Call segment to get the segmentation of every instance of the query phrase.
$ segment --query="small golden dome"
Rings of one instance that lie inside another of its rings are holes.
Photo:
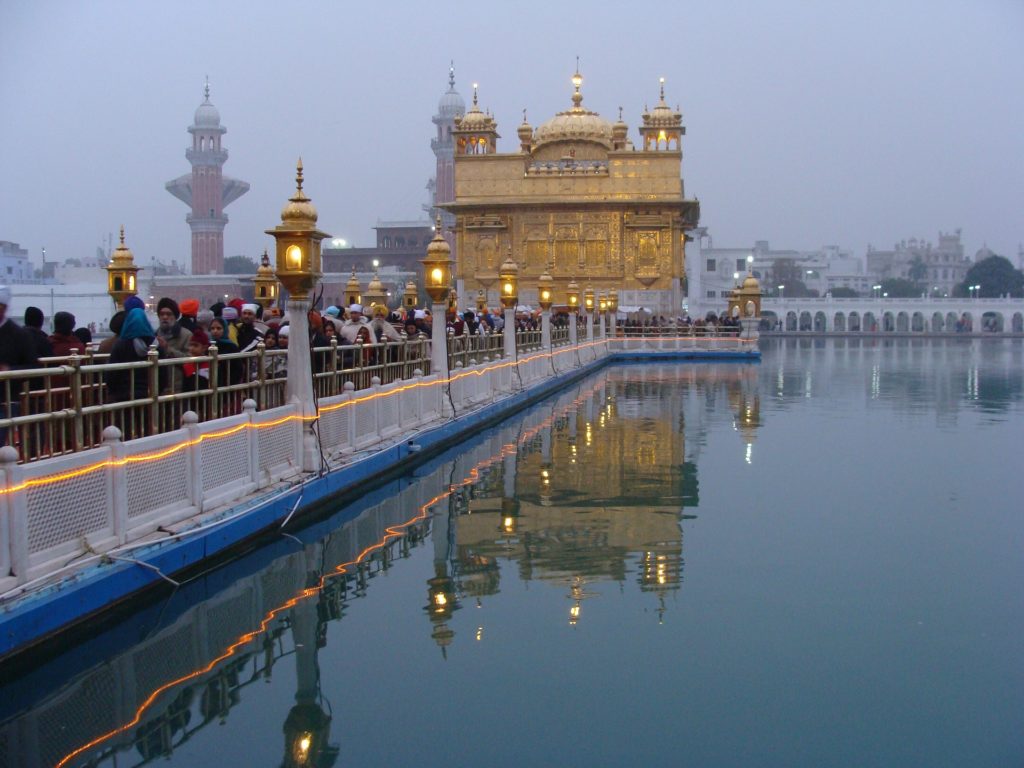
[[[361,290],[360,284],[354,266],[353,267],[352,272],[346,284],[346,291],[359,294]]]
[[[760,292],[760,286],[759,282],[752,274],[748,274],[742,284],[741,290],[745,293]]]
[[[368,286],[367,294],[373,295],[377,295],[385,293],[384,285],[380,279],[377,270],[375,269],[374,275]]]
[[[428,245],[427,250],[427,259],[434,259],[439,258],[450,259],[451,254],[451,250],[450,246],[443,236],[442,231],[441,219],[438,214],[435,225],[435,235]]]
[[[316,223],[318,216],[316,208],[302,190],[303,178],[303,167],[301,157],[297,164],[296,179],[297,189],[295,194],[284,207],[281,214],[282,222],[292,224],[307,224],[313,227]]]
[[[111,257],[110,266],[116,268],[121,268],[134,266],[134,259],[132,251],[125,245],[125,232],[124,225],[120,226],[120,240],[119,244],[115,249]]]
[[[532,139],[533,130],[532,126],[527,122],[526,111],[524,108],[523,113],[523,121],[519,126],[517,130],[518,137],[523,144],[529,143]]]
[[[660,98],[659,102],[654,109],[648,112],[646,109],[642,116],[645,127],[664,128],[681,126],[682,116],[679,111],[673,111],[668,105],[665,100],[664,91],[664,78],[660,78]]]
[[[623,140],[627,137],[628,131],[628,125],[622,120],[623,110],[620,105],[618,119],[612,126],[612,135],[614,140]]]
[[[496,128],[496,124],[493,118],[489,113],[485,113],[480,110],[478,104],[478,85],[474,84],[473,100],[471,109],[464,114],[461,118],[457,117],[454,120],[457,129],[461,131],[474,131],[478,132],[494,130]]]
[[[262,255],[260,263],[256,273],[258,277],[274,277],[274,271],[270,264],[269,255],[266,249],[265,249]]]

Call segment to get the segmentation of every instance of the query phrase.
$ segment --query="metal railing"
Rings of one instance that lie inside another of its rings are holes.
[[[402,341],[386,341],[370,344],[338,344],[336,339],[332,339],[330,346],[312,348],[314,390],[318,399],[341,394],[345,391],[345,384],[351,382],[356,391],[370,387],[374,378],[379,378],[381,384],[388,384],[394,381],[411,379],[417,369],[425,375],[430,375],[430,341],[424,334]]]
[[[648,338],[652,337],[677,336],[738,337],[742,329],[738,326],[725,326],[717,324],[673,324],[619,325],[616,329],[616,336],[630,338]]]
[[[449,370],[465,367],[475,362],[498,359],[503,356],[503,336],[501,331],[481,334],[466,334],[448,337],[448,352]]]

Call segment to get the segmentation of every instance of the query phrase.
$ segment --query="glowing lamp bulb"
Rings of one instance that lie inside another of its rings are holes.
[[[434,600],[436,606],[442,607],[447,604],[447,599],[444,594],[439,592],[435,595]]]
[[[135,291],[135,276],[133,275],[129,275],[128,282],[128,284],[129,290]]]
[[[513,287],[511,282],[506,281],[503,285],[503,291],[506,296],[511,296],[513,292]]]
[[[286,260],[290,269],[297,270],[301,268],[302,264],[302,249],[297,245],[290,245],[286,251]]]
[[[551,297],[551,294],[550,290],[544,289],[541,293],[541,297],[543,301],[549,301]]]
[[[443,270],[440,268],[434,268],[431,272],[431,278],[434,285],[441,285],[443,278]]]

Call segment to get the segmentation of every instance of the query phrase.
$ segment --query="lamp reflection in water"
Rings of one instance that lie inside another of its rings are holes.
[[[433,544],[434,556],[433,560],[434,576],[427,581],[428,589],[428,603],[424,608],[433,627],[431,637],[441,650],[443,658],[447,660],[447,649],[453,641],[455,633],[447,624],[455,610],[460,609],[453,572],[452,560],[455,534],[453,523],[455,510],[449,504],[449,509],[442,511],[436,506],[431,517],[432,525],[431,539]]]
[[[585,590],[586,581],[581,575],[574,576],[570,586],[570,592],[566,597],[574,602],[569,611],[569,625],[575,627],[578,623],[582,614],[582,605],[583,601],[597,595],[597,593]]]
[[[336,762],[340,750],[338,746],[329,744],[331,717],[329,704],[321,694],[318,649],[326,644],[326,623],[328,619],[341,617],[341,596],[338,590],[325,588],[320,593],[318,600],[300,600],[290,611],[290,626],[293,637],[297,683],[295,701],[283,726],[285,745],[282,767],[287,768],[328,768]],[[319,567],[323,543],[306,545],[304,553],[307,567],[306,587],[315,589],[322,577]]]

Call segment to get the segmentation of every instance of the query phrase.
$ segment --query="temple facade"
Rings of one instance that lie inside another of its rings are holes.
[[[582,77],[575,73],[570,107],[534,129],[525,119],[517,128],[518,149],[499,153],[497,122],[479,107],[476,87],[469,111],[454,120],[454,201],[439,204],[454,215],[457,291],[463,304],[482,291],[496,304],[499,266],[511,254],[519,269],[519,294],[524,305],[537,302],[537,280],[547,269],[554,279],[556,304],[564,304],[567,286],[574,279],[583,290],[590,286],[597,292],[618,289],[620,306],[637,305],[676,315],[682,310],[686,233],[699,223],[699,202],[685,198],[682,176],[682,115],[665,102],[663,82],[658,104],[641,115],[638,147],[629,137],[629,128],[621,116],[613,124],[583,106]]]

